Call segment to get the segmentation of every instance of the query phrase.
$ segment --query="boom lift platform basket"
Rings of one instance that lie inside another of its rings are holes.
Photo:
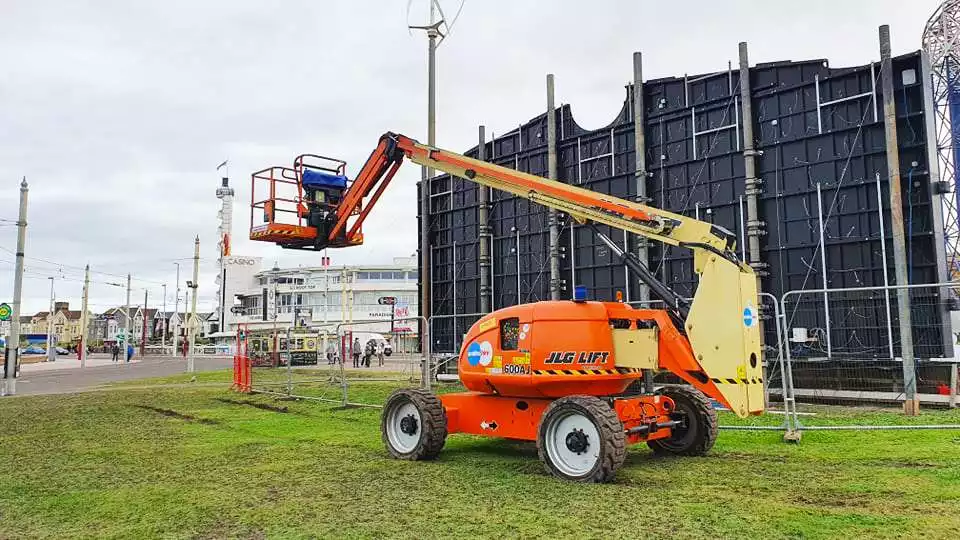
[[[355,222],[348,235],[338,234],[330,238],[330,228],[336,223],[335,216],[345,194],[349,192],[353,183],[345,175],[346,161],[314,154],[303,154],[294,158],[293,167],[273,166],[251,174],[251,192],[250,239],[275,243],[285,248],[318,250],[328,247],[347,247],[362,244],[363,238],[360,223]],[[362,202],[350,212],[349,217],[354,218],[363,214]]]

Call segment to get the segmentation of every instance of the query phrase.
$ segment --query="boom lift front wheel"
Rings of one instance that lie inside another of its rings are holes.
[[[393,458],[408,460],[428,460],[436,458],[444,445],[447,434],[447,419],[445,409],[437,396],[428,391],[420,389],[400,389],[393,392],[386,401],[381,418],[381,428],[382,440]]]
[[[662,395],[671,398],[676,406],[673,415],[682,423],[672,428],[671,438],[648,441],[648,445],[656,454],[670,454],[686,456],[703,456],[714,446],[718,433],[717,414],[710,401],[702,392],[688,387],[677,386],[664,388]]]
[[[580,395],[561,398],[552,402],[543,414],[538,431],[537,445],[538,453],[548,472],[560,478],[582,482],[602,483],[612,480],[617,470],[624,462],[626,451],[626,439],[623,426],[615,411],[605,402],[597,397]]]

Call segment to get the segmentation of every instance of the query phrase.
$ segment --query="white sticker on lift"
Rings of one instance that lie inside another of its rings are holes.
[[[480,352],[479,363],[483,366],[487,366],[491,363],[493,354],[493,350],[491,345],[489,341],[480,342]]]
[[[524,324],[522,327],[522,332],[526,333],[527,332],[529,331],[530,327],[530,325],[528,324]]]

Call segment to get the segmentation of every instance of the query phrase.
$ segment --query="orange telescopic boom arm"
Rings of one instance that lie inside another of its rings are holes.
[[[381,137],[378,145],[359,172],[339,208],[336,226],[328,233],[331,241],[346,230],[349,216],[359,214],[347,233],[348,243],[395,174],[404,157],[417,164],[425,166],[521,197],[568,214],[581,223],[600,223],[657,240],[671,245],[688,247],[698,252],[712,252],[738,264],[734,249],[735,237],[723,229],[704,222],[567,184],[525,173],[444,150],[427,146],[401,134],[387,133]],[[371,199],[359,210],[362,200],[372,193]]]

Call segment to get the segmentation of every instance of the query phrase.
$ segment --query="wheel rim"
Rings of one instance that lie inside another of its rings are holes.
[[[591,472],[599,460],[601,446],[599,432],[591,419],[581,413],[574,411],[567,411],[553,419],[547,427],[545,439],[545,444],[548,457],[557,470],[565,475],[573,477],[583,476]]]
[[[422,431],[422,418],[416,406],[410,402],[403,402],[393,407],[388,414],[386,430],[389,442],[393,448],[401,453],[408,453],[413,451],[417,446],[420,440]]]

